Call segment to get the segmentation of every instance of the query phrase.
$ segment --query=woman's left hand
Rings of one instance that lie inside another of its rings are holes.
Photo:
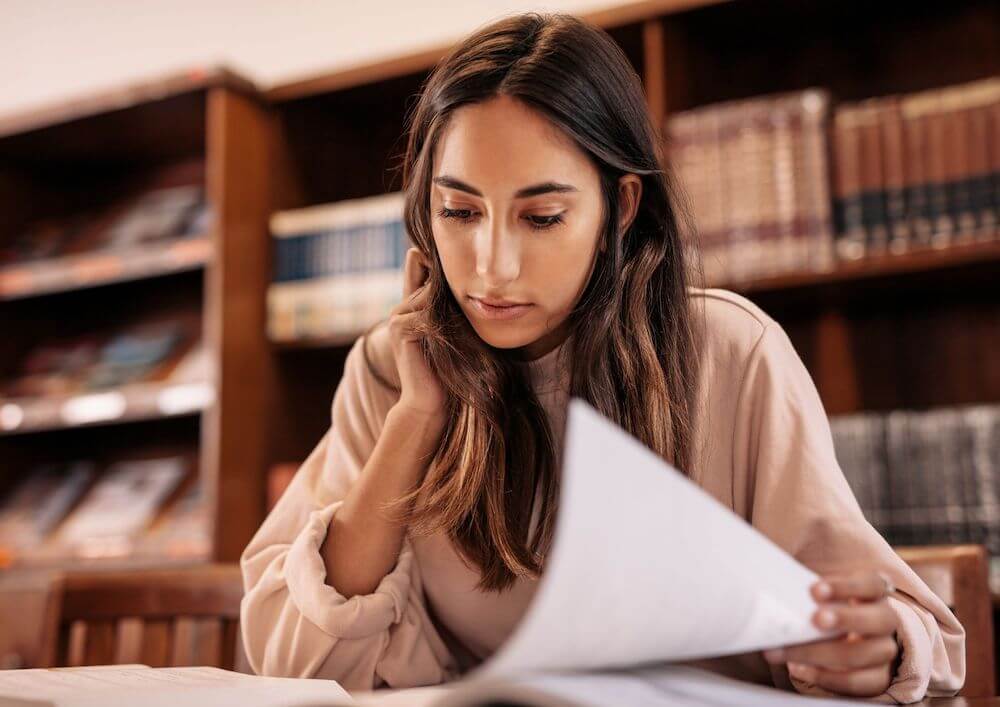
[[[858,697],[871,697],[885,692],[894,676],[899,649],[895,636],[898,621],[887,599],[893,590],[891,582],[881,573],[869,570],[823,576],[810,589],[819,606],[811,619],[818,628],[841,630],[843,634],[830,639],[764,651],[764,657],[770,663],[787,663],[790,676],[840,694]]]

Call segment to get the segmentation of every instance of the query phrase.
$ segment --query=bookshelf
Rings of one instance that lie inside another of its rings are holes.
[[[165,413],[160,398],[170,382],[117,388],[124,410],[112,418],[65,423],[58,395],[21,402],[19,429],[0,430],[0,494],[31,464],[101,449],[111,462],[132,454],[183,453],[195,459],[204,496],[206,551],[179,560],[161,555],[128,558],[105,566],[236,559],[263,517],[266,470],[303,460],[329,426],[330,406],[353,335],[268,342],[265,302],[273,271],[269,217],[275,212],[379,195],[402,188],[396,167],[405,148],[404,117],[430,70],[449,48],[444,46],[273,87],[264,93],[226,69],[200,69],[127,86],[26,114],[0,118],[0,208],[10,233],[43,216],[60,216],[112,201],[127,187],[162,169],[203,185],[212,214],[208,227],[182,240],[112,253],[80,252],[0,268],[0,318],[12,335],[0,340],[0,375],[11,371],[32,344],[53,331],[85,331],[169,314],[194,321],[206,352],[211,388],[185,389]],[[818,86],[829,89],[836,103],[928,89],[1000,75],[1000,6],[984,0],[890,4],[779,1],[645,0],[583,16],[610,32],[642,79],[652,120],[658,126],[680,112],[720,102]],[[836,263],[829,269],[717,284],[746,294],[782,324],[808,367],[830,415],[1000,402],[1000,259],[1000,240]]]
[[[832,111],[843,104],[940,89],[1000,75],[1000,5],[984,0],[922,0],[908,4],[841,2],[647,0],[583,16],[611,34],[641,77],[652,122],[665,134],[668,120],[686,111],[754,97],[819,88],[829,92]],[[944,409],[1000,403],[1000,235],[985,240],[835,262],[827,267],[731,281],[707,282],[745,294],[783,325],[812,376],[828,413],[834,419],[858,414],[891,415],[897,410],[927,420]],[[405,147],[404,117],[427,74],[447,50],[445,46],[274,87],[266,93],[276,119],[272,151],[276,159],[272,195],[275,211],[377,195],[402,188],[395,168]],[[329,405],[342,371],[343,359],[354,335],[275,342],[277,375],[269,499],[272,504],[295,468],[329,426]],[[966,483],[971,472],[924,461],[908,484]],[[988,534],[988,545],[996,545],[995,525]],[[835,135],[832,124],[824,132],[831,145]],[[995,558],[992,582],[1000,578]]]
[[[672,114],[712,103],[819,86],[830,90],[835,103],[972,81],[1000,73],[995,48],[1000,40],[1000,15],[994,3],[970,0],[958,3],[920,2],[905,7],[859,3],[703,2],[636,2],[584,16],[611,33],[642,78],[651,115],[659,127]],[[863,411],[1000,401],[1000,369],[987,358],[1000,342],[1000,291],[994,284],[1000,274],[1000,242],[994,241],[841,262],[824,271],[788,273],[746,281],[711,283],[741,292],[761,305],[785,327],[811,372],[830,415]],[[272,185],[275,211],[374,195],[402,187],[394,168],[404,148],[403,117],[432,66],[448,49],[443,47],[274,87],[267,94],[276,116],[275,153],[281,166]],[[273,344],[278,356],[278,392],[282,420],[299,420],[296,430],[277,430],[272,464],[303,458],[328,423],[328,407],[351,335]],[[307,387],[297,381],[316,375],[323,385]]]
[[[263,292],[268,277],[266,133],[270,119],[266,103],[252,83],[223,68],[207,67],[163,76],[0,119],[0,210],[4,215],[3,247],[40,220],[60,225],[82,218],[83,230],[50,253],[25,259],[7,258],[0,270],[0,315],[6,335],[0,341],[0,379],[10,379],[39,344],[104,332],[127,333],[156,321],[179,327],[186,337],[154,375],[60,390],[47,381],[45,390],[0,396],[0,489],[8,491],[36,466],[91,459],[104,469],[116,462],[175,456],[186,460],[188,469],[144,535],[126,548],[92,553],[54,547],[5,558],[6,571],[151,566],[236,560],[262,518],[267,406],[271,376],[270,353],[264,334]],[[128,243],[103,243],[107,231],[142,194],[163,187],[198,188],[207,207],[188,231],[175,237]],[[118,343],[125,350],[136,341],[125,338]]]

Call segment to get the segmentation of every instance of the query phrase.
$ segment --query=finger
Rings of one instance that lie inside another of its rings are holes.
[[[843,671],[854,669],[862,669],[892,663],[898,652],[898,645],[890,635],[854,640],[841,638],[791,646],[776,650],[766,651],[765,658],[772,663],[792,662],[805,664],[827,669]]]
[[[418,323],[418,312],[405,312],[392,317],[390,321],[390,329],[399,340],[404,342],[411,341],[419,341],[421,338],[413,333],[415,325]]]
[[[430,295],[430,289],[422,286],[417,290],[401,301],[391,310],[391,314],[401,314],[425,308]]]
[[[823,603],[813,615],[813,623],[819,628],[823,629],[857,633],[866,636],[890,635],[896,628],[896,615],[885,599],[879,601],[860,604],[845,604]]]
[[[813,666],[789,663],[789,672],[791,676],[810,684],[815,685],[840,694],[858,697],[870,697],[879,695],[885,691],[891,683],[891,666],[887,665],[859,670],[843,671],[827,670]]]
[[[404,266],[404,290],[403,294],[404,300],[409,298],[413,293],[417,291],[426,279],[428,270],[423,255],[418,248],[412,247],[407,250]]]
[[[812,593],[814,598],[820,601],[845,600],[852,598],[867,600],[876,600],[888,595],[894,590],[892,582],[884,573],[865,570],[840,574],[835,574],[824,576],[812,586]]]

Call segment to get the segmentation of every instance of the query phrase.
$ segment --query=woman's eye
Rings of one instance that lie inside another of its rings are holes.
[[[532,228],[536,230],[544,230],[563,222],[561,213],[550,216],[531,216],[527,217]]]
[[[539,216],[533,215],[525,217],[530,227],[535,230],[544,230],[555,226],[563,222],[562,213],[550,216]],[[437,212],[440,217],[446,219],[454,219],[462,223],[467,223],[472,221],[476,217],[471,209],[450,209],[446,207],[442,207]]]
[[[446,219],[456,219],[462,222],[467,222],[472,218],[470,209],[450,209],[443,207],[438,211],[438,215]]]

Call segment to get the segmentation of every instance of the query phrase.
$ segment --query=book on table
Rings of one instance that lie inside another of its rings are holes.
[[[35,702],[1,701],[0,705],[39,704],[72,707],[141,701],[144,707],[174,704],[181,694],[217,705],[268,707],[272,705],[336,705],[466,707],[504,702],[547,707],[586,707],[610,704],[651,705],[820,703],[824,700],[730,679],[681,662],[816,640],[827,636],[809,620],[816,606],[808,590],[816,575],[626,432],[576,397],[569,402],[556,535],[537,592],[518,627],[493,656],[457,681],[437,686],[346,694],[334,680],[269,678],[207,668],[123,668],[15,671],[0,676],[0,696],[30,695]]]

